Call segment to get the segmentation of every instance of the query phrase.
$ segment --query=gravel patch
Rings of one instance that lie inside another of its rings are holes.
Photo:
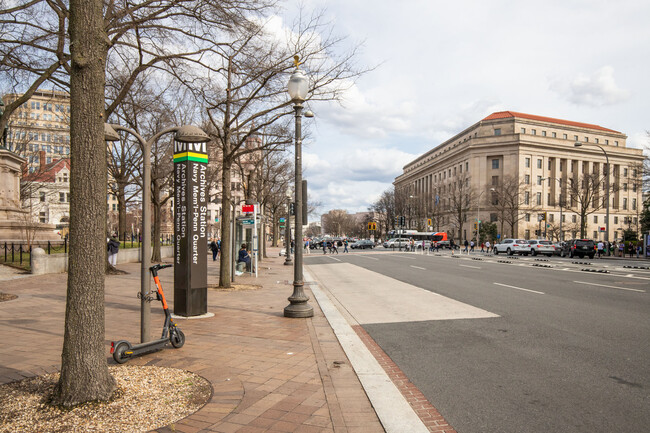
[[[250,290],[258,290],[262,288],[262,285],[246,284],[232,284],[232,287],[228,288],[216,285],[210,286],[207,288],[223,292],[241,291]]]
[[[200,376],[187,371],[170,368],[146,366],[109,366],[109,370],[117,382],[117,388],[112,398],[106,402],[90,402],[68,409],[48,405],[52,392],[59,379],[59,373],[49,374],[0,385],[0,433],[29,432],[47,432],[51,433],[88,432],[116,433],[121,432],[145,432],[172,424],[194,413],[208,402],[212,394],[212,388],[209,382]]]

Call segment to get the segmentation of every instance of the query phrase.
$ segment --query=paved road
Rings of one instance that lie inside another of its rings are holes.
[[[426,255],[411,253],[356,253],[335,256],[312,255],[305,260],[309,271],[338,300],[349,315],[360,323],[451,424],[461,433],[550,432],[647,432],[650,425],[650,270],[622,268],[626,265],[648,266],[648,262],[554,259],[539,262],[533,258],[508,259],[500,255],[473,260],[469,257],[452,258],[447,251],[442,255]],[[606,270],[610,273],[585,272],[581,269]]]

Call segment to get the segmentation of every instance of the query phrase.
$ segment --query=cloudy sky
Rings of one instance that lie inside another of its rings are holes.
[[[509,110],[600,125],[628,134],[628,146],[642,148],[650,143],[645,132],[650,129],[650,3],[646,0],[547,0],[543,2],[523,0],[458,0],[454,1],[422,0],[301,0],[306,9],[325,9],[336,34],[349,36],[349,44],[363,43],[358,63],[378,68],[360,78],[348,92],[342,104],[316,102],[309,107],[318,116],[310,122],[311,137],[304,145],[305,178],[309,180],[310,196],[322,203],[320,214],[336,208],[351,212],[363,211],[387,189],[406,163],[495,111]],[[286,20],[295,10],[297,3],[286,3]]]

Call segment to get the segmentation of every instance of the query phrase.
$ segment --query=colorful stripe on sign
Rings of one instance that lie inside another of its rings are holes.
[[[174,154],[173,159],[174,163],[185,161],[193,161],[205,163],[208,163],[208,155],[206,154],[190,152],[183,152],[181,153]]]

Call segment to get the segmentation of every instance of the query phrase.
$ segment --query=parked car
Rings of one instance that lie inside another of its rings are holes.
[[[564,245],[560,254],[563,258],[567,256],[571,258],[578,256],[579,258],[583,258],[587,255],[591,260],[595,255],[596,251],[594,241],[589,239],[572,239],[567,241]]]
[[[539,254],[548,255],[546,256],[551,257],[555,252],[555,248],[551,241],[547,240],[528,240],[530,247],[531,256],[535,256]]]
[[[350,245],[350,248],[355,249],[371,249],[375,247],[375,243],[371,240],[360,240],[356,242],[355,242]]]
[[[553,243],[554,249],[554,255],[556,255],[560,256],[564,242],[555,242]]]
[[[528,255],[530,252],[530,247],[527,241],[522,239],[504,239],[503,241],[495,245],[493,251],[496,256],[500,253],[505,253],[508,255],[519,254]]]
[[[410,241],[406,238],[393,238],[389,240],[388,240],[383,244],[384,248],[397,248],[406,246],[409,242]]]

